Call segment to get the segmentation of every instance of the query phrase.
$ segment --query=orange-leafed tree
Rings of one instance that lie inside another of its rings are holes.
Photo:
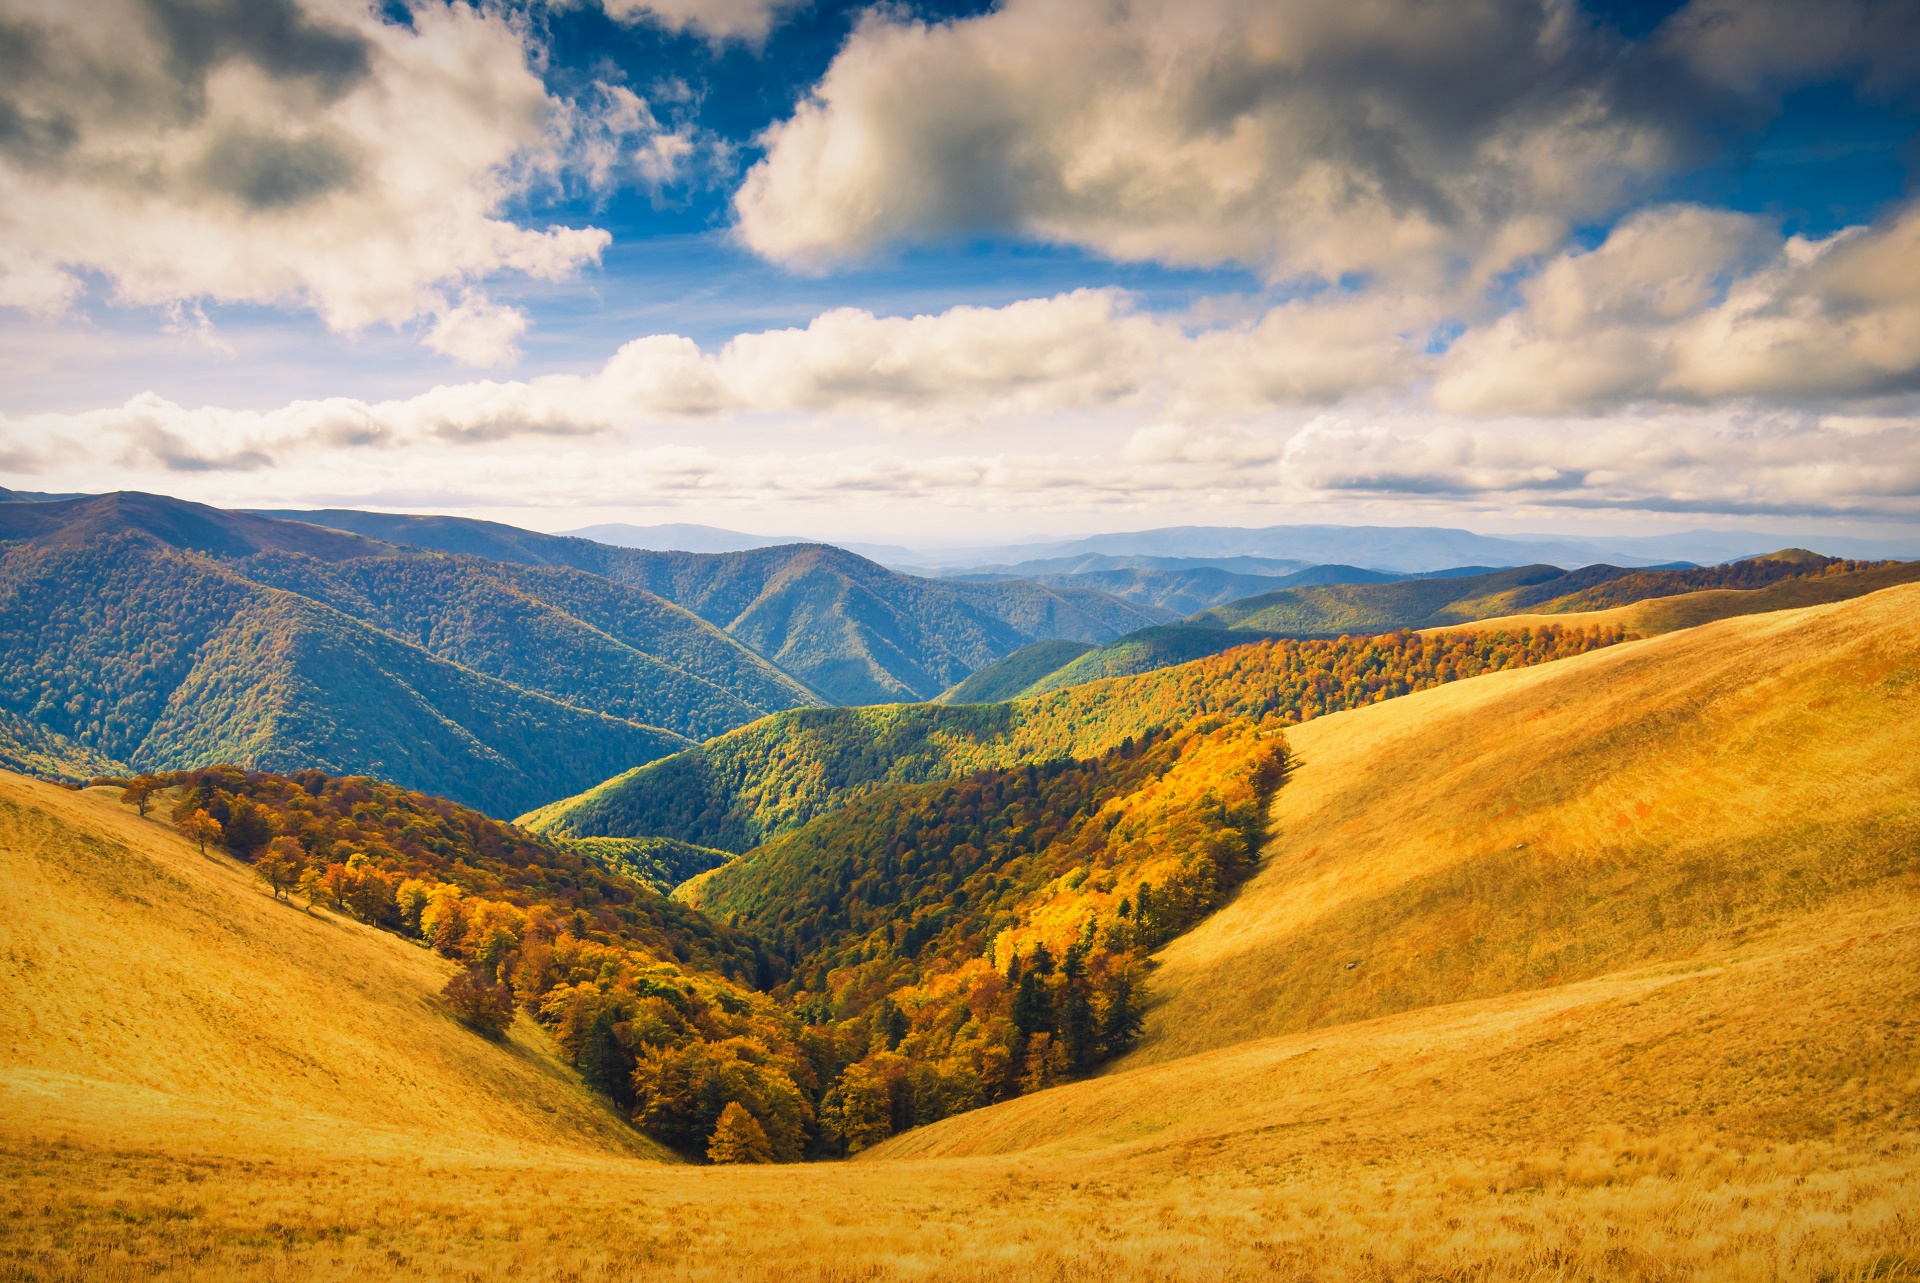
[[[188,840],[197,842],[200,851],[204,856],[208,841],[218,842],[222,836],[222,828],[218,821],[203,810],[196,809],[186,813],[176,822],[179,830]]]
[[[272,840],[254,863],[255,872],[268,885],[275,899],[285,899],[289,889],[296,885],[301,873],[305,854],[297,839],[283,835]]]
[[[773,1161],[772,1145],[764,1130],[749,1111],[736,1101],[729,1101],[721,1113],[707,1148],[708,1159],[717,1164],[767,1164]]]
[[[135,805],[141,818],[146,816],[152,797],[166,787],[166,782],[162,777],[152,774],[141,774],[127,782],[120,799],[124,803],[129,803]]]

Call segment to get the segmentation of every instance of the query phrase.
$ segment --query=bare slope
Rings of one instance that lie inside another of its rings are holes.
[[[314,1146],[363,1153],[427,1150],[501,1154],[548,1148],[615,1158],[656,1152],[602,1106],[552,1054],[543,1034],[523,1015],[506,1044],[490,1043],[457,1024],[436,997],[452,965],[389,934],[273,901],[245,867],[222,855],[203,856],[155,818],[142,820],[104,789],[80,792],[0,773],[0,1012],[0,1112],[15,1129],[67,1131],[138,1145],[284,1149]]]

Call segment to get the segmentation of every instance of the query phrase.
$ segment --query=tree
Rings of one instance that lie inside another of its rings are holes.
[[[749,1111],[737,1101],[729,1101],[722,1112],[707,1147],[707,1158],[717,1164],[755,1163],[764,1164],[773,1162],[772,1146],[764,1130]]]
[[[309,866],[299,875],[298,892],[306,899],[309,914],[317,905],[331,908],[336,907],[337,903],[327,882],[324,870],[317,866]]]
[[[456,974],[443,989],[443,996],[462,1022],[487,1037],[498,1038],[504,1034],[514,1019],[514,1002],[511,989],[496,979],[487,968],[474,966]]]
[[[256,860],[253,867],[257,875],[268,884],[275,899],[285,899],[289,888],[294,886],[301,873],[305,853],[296,839],[284,836],[274,839]]]
[[[243,795],[232,797],[228,804],[229,817],[225,825],[225,844],[236,854],[244,858],[250,858],[273,838],[276,828],[272,814],[249,798]]]
[[[163,777],[152,774],[142,774],[127,782],[121,797],[122,803],[130,803],[136,805],[139,815],[145,818],[152,796],[166,787],[166,782]]]
[[[222,828],[218,821],[204,811],[195,809],[180,818],[176,823],[180,832],[191,841],[198,842],[200,853],[204,855],[208,841],[219,841],[222,836]]]
[[[885,1082],[864,1065],[857,1063],[848,1067],[823,1101],[823,1111],[829,1132],[837,1137],[849,1157],[893,1135],[891,1095]]]

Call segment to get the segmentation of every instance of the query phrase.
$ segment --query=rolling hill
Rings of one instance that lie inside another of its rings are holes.
[[[1022,577],[1057,589],[1093,589],[1183,617],[1220,605],[1290,587],[1321,585],[1384,583],[1415,576],[1334,564],[1290,569],[1234,570],[1197,559],[1088,557],[1068,560],[1069,565],[1095,564],[1098,568],[1063,571],[1036,571],[1022,575],[1017,568],[1007,572],[949,576],[957,580],[991,581]],[[1465,570],[1437,572],[1445,576],[1487,572],[1486,566]],[[1293,563],[1272,563],[1276,566],[1289,566]]]
[[[246,866],[226,856],[206,857],[153,816],[142,820],[104,788],[79,793],[0,772],[0,884],[8,921],[7,965],[0,968],[0,998],[9,1014],[3,1073],[8,1129],[120,1133],[121,1143],[168,1148],[189,1134],[245,1136],[271,1150],[347,1145],[361,1153],[520,1155],[553,1151],[619,1157],[660,1154],[584,1087],[530,1020],[522,1017],[502,1044],[480,1038],[460,1026],[436,997],[454,965],[398,938],[336,915],[312,915],[269,897]]]
[[[1275,727],[1503,667],[1541,663],[1622,640],[1626,630],[1610,625],[1568,629],[1550,625],[1510,632],[1494,630],[1429,638],[1406,632],[1379,638],[1259,641],[1193,662],[1136,676],[1083,684],[1029,699],[1002,704],[923,704],[793,711],[770,717],[521,816],[522,826],[563,836],[668,837],[739,853],[792,830],[878,786],[933,782],[984,769],[1100,756],[1133,739],[1213,714]]]
[[[1275,802],[1266,861],[1229,906],[1164,949],[1142,1043],[1104,1079],[935,1125],[887,1143],[882,1154],[956,1154],[1172,1140],[1172,1133],[1251,1136],[1353,1102],[1366,1121],[1445,1131],[1458,1079],[1488,1099],[1524,1099],[1503,1073],[1540,1085],[1569,1072],[1557,1095],[1589,1099],[1605,1121],[1740,1130],[1755,1141],[1848,1114],[1883,1135],[1915,1122],[1909,1076],[1920,1064],[1920,1032],[1883,1019],[1920,980],[1914,872],[1920,863],[1920,587],[1903,586],[1840,604],[1731,619],[1538,667],[1502,672],[1313,721],[1288,732],[1300,765]],[[1550,1154],[1594,1125],[1562,1105],[1538,1144]],[[1576,1181],[1564,1151],[1528,1180]],[[1859,1105],[1820,1098],[1851,1078]],[[1586,1156],[1603,1174],[1631,1156]],[[1431,1114],[1391,1103],[1409,1091]]]
[[[931,698],[971,673],[1035,640],[1065,638],[1098,644],[1167,618],[1170,613],[1084,588],[1055,589],[1025,581],[988,584],[949,583],[900,574],[846,550],[818,544],[792,544],[719,553],[649,551],[542,534],[470,519],[327,510],[273,512],[272,516],[433,550],[476,555],[518,565],[573,568],[657,595],[719,627],[833,703],[860,704]]]
[[[1090,643],[1056,640],[1033,643],[974,673],[939,696],[938,702],[952,704],[989,703],[1001,702],[1014,698],[1040,678],[1095,648]]]

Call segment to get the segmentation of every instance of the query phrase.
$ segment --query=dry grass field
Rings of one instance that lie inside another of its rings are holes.
[[[656,1162],[584,1095],[524,1019],[505,1049],[466,1034],[434,1005],[441,964],[394,938],[273,903],[237,864],[209,858],[105,797],[0,777],[0,1279],[1257,1279],[1920,1279],[1920,587],[1841,604],[1722,622],[1324,718],[1291,733],[1304,765],[1278,798],[1274,854],[1234,903],[1166,951],[1148,1039],[1114,1072],[900,1136],[852,1163],[721,1170]]]

